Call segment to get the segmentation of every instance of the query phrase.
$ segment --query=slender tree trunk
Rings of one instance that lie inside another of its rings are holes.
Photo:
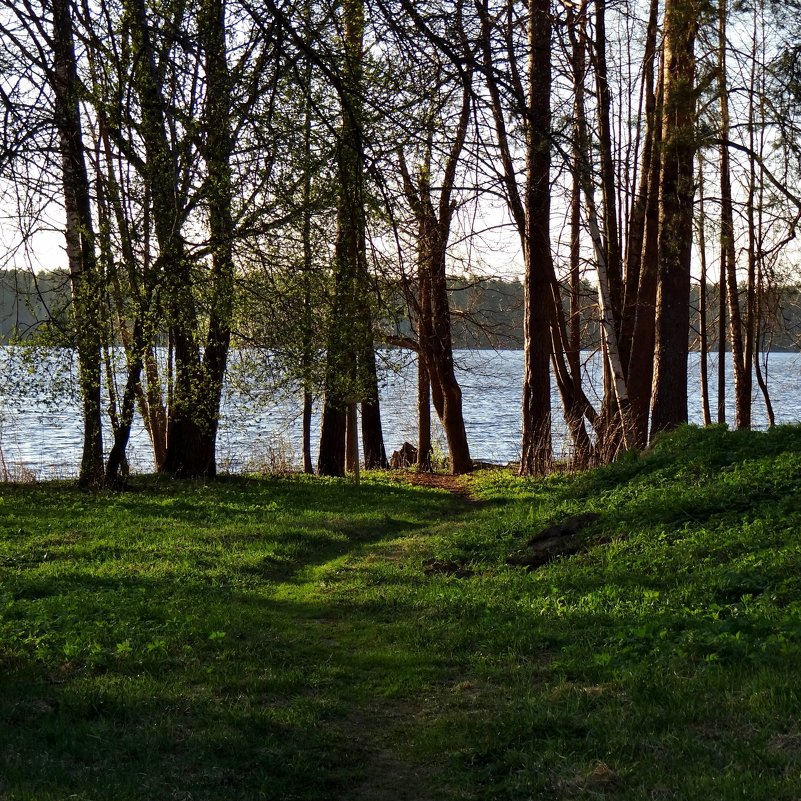
[[[167,416],[162,389],[161,378],[157,360],[155,347],[147,345],[144,355],[144,372],[146,380],[146,389],[144,393],[146,401],[146,412],[145,417],[153,449],[156,472],[163,472],[166,459],[166,446]]]
[[[619,348],[620,319],[622,296],[619,246],[610,241],[607,231],[614,230],[614,242],[617,243],[617,226],[614,205],[614,175],[607,177],[606,190],[612,210],[605,209],[605,235],[602,231],[595,199],[595,187],[590,165],[589,136],[584,103],[582,55],[574,39],[574,100],[578,163],[578,175],[584,195],[589,229],[594,251],[598,283],[598,292],[604,371],[604,406],[598,433],[598,450],[605,458],[612,459],[622,439],[624,447],[633,443],[629,428],[629,403],[625,375]],[[611,147],[611,135],[608,129],[608,106],[606,110],[607,120],[599,126],[607,129],[609,151],[607,169],[612,170]],[[610,257],[618,260],[615,269],[610,264]],[[599,3],[598,8],[602,23],[603,4]],[[576,37],[580,46],[583,37]]]
[[[695,40],[700,12],[699,0],[668,0],[665,11],[665,76],[661,179],[660,184],[660,224],[658,246],[658,280],[653,400],[651,426],[652,433],[671,429],[687,421],[687,375],[693,206],[693,170],[695,147]]]
[[[711,425],[711,414],[709,396],[708,355],[707,310],[706,298],[707,294],[707,281],[706,228],[706,213],[705,206],[703,160],[699,157],[698,177],[699,197],[699,206],[698,229],[701,270],[699,289],[699,349],[700,375],[702,410],[704,425],[707,426]]]
[[[659,192],[662,158],[662,127],[664,100],[664,56],[659,68],[654,113],[649,119],[650,158],[647,179],[643,240],[640,260],[636,308],[628,370],[628,382],[633,429],[636,445],[642,449],[647,445],[649,416],[652,392],[655,344],[656,340],[656,306],[658,275],[659,200]]]
[[[455,374],[453,356],[449,305],[448,301],[445,268],[445,243],[442,239],[442,220],[431,232],[437,241],[428,261],[431,277],[432,315],[432,363],[443,398],[442,424],[449,448],[451,472],[456,475],[468,473],[472,470],[472,465],[462,409],[462,392]]]
[[[123,290],[119,268],[112,269],[112,254],[108,255],[109,265],[107,269],[116,313],[119,334],[125,348],[129,379],[132,372],[140,371],[134,388],[140,413],[153,448],[155,469],[158,473],[163,469],[166,447],[166,411],[163,398],[160,373],[153,344],[156,334],[157,316],[154,301],[155,284],[148,244],[150,233],[147,192],[144,201],[144,231],[142,235],[145,245],[141,263],[135,252],[131,225],[125,210],[127,200],[122,181],[113,169],[114,156],[107,128],[106,115],[99,111],[99,142],[102,146],[107,168],[104,176],[98,171],[97,179],[99,208],[101,197],[110,206],[109,217],[115,220],[128,283],[127,293],[134,302],[134,329],[137,319],[142,323],[141,342],[137,345],[127,322],[126,294]],[[117,475],[107,465],[106,480],[112,484],[117,481]],[[136,367],[140,360],[143,367]],[[145,382],[141,380],[143,371]]]
[[[766,291],[764,261],[765,228],[764,224],[765,190],[764,182],[756,183],[755,172],[755,161],[752,157],[750,161],[751,178],[750,186],[755,187],[757,192],[756,211],[757,218],[753,228],[757,234],[753,247],[755,266],[755,286],[753,304],[753,320],[751,324],[755,340],[752,357],[754,374],[764,400],[769,426],[775,426],[775,416],[767,381],[767,362],[769,346],[766,347],[763,306]],[[764,153],[766,136],[765,113],[764,107],[766,94],[765,77],[764,72],[758,81],[752,71],[751,96],[759,96],[758,110],[752,107],[750,114],[751,118],[750,134],[752,151],[756,148],[754,142],[755,128],[758,128],[758,149],[760,154]],[[764,2],[759,0],[758,11],[762,37],[757,36],[757,17],[755,12],[753,45],[755,52],[766,50],[764,18]],[[765,350],[765,374],[760,363],[760,353]]]
[[[510,215],[519,234],[525,262],[524,359],[521,459],[520,471],[524,476],[549,472],[553,459],[551,424],[551,362],[554,368],[567,419],[577,447],[583,449],[587,438],[581,419],[585,417],[596,426],[598,418],[569,368],[565,356],[568,345],[568,335],[552,258],[550,237],[551,61],[551,38],[550,3],[546,0],[531,0],[528,4],[528,61],[525,84],[517,70],[512,69],[503,88],[514,96],[510,106],[506,104],[496,72],[493,33],[499,24],[485,0],[476,4],[480,17],[483,70],[493,118],[502,179]],[[522,189],[519,184],[519,171],[507,117],[525,134],[525,178]],[[505,57],[514,64],[518,58],[511,36],[507,31]],[[516,23],[509,15],[508,30]]]
[[[596,17],[594,53],[596,70],[598,133],[602,196],[602,215],[588,210],[589,227],[592,239],[596,239],[596,269],[598,277],[598,293],[602,340],[604,392],[598,443],[598,450],[604,461],[612,461],[620,450],[634,445],[629,428],[629,401],[620,343],[624,294],[623,290],[621,244],[619,236],[618,187],[612,147],[611,107],[612,101],[607,72],[606,51],[606,0],[596,0]],[[593,181],[587,181],[587,191],[594,192]],[[603,223],[603,230],[595,228],[600,219]],[[594,207],[594,198],[588,202]]]
[[[573,8],[568,6],[568,24],[571,35],[571,63],[574,85],[574,115],[573,128],[570,218],[570,293],[567,349],[565,354],[572,380],[572,392],[576,398],[582,393],[581,364],[582,316],[581,297],[581,173],[583,158],[583,127],[578,115],[583,111],[584,105],[583,101],[586,51],[584,39],[586,16],[582,13],[578,18]],[[576,469],[582,469],[590,463],[593,449],[584,426],[584,417],[575,407],[567,420],[573,442],[573,463]]]
[[[104,347],[105,351],[106,377],[109,399],[109,415],[112,425],[113,443],[106,465],[105,484],[112,487],[120,486],[128,468],[126,454],[142,367],[142,326],[140,314],[135,317],[133,325],[133,336],[122,318],[123,308],[120,283],[114,262],[110,233],[112,216],[102,176],[98,167],[95,178],[98,219],[98,239],[100,262],[108,283],[113,287],[111,296],[105,305],[106,319],[104,338],[106,343],[116,341],[113,319],[115,305],[120,317],[119,333],[125,350],[127,378],[120,403],[116,392],[114,358],[107,343]],[[95,162],[99,167],[100,161],[99,156]],[[100,143],[98,139],[97,146],[99,152]]]
[[[725,262],[729,327],[729,339],[734,370],[736,422],[738,428],[750,428],[750,390],[746,376],[746,365],[743,338],[743,322],[740,311],[739,292],[737,277],[730,160],[727,142],[730,137],[730,122],[726,65],[726,50],[727,0],[719,0],[718,11],[718,72],[721,127],[720,173],[721,177],[721,252]]]
[[[120,471],[123,466],[126,456],[126,451],[130,436],[136,400],[136,394],[140,379],[143,365],[142,353],[144,349],[142,320],[137,317],[134,322],[132,338],[133,348],[133,361],[127,366],[127,377],[120,408],[120,421],[115,431],[113,445],[109,454],[106,470],[106,483],[113,486],[120,484]]]
[[[422,256],[422,225],[418,225],[418,231],[420,235],[418,246],[417,289],[418,365],[418,406],[417,410],[418,426],[418,469],[422,471],[431,471],[432,467],[431,459],[432,453],[431,428],[431,406],[432,384],[437,381],[435,370],[430,365],[432,354],[432,334],[431,284],[428,266]],[[444,399],[439,391],[440,403],[438,409],[440,421],[444,412]],[[410,178],[407,182],[409,190],[413,190]],[[414,194],[415,201],[420,199]]]
[[[312,211],[311,207],[312,197],[311,147],[312,125],[312,100],[311,96],[312,64],[311,59],[306,57],[304,81],[306,88],[306,96],[304,100],[304,154],[305,160],[303,180],[303,221],[302,228],[303,250],[303,291],[304,295],[303,316],[302,371],[303,377],[302,447],[304,472],[309,475],[314,472],[311,449],[311,429],[313,402],[312,389],[313,338],[314,312],[312,305],[312,289],[311,285],[313,264],[312,241]],[[309,3],[304,10],[307,20],[310,13]]]
[[[432,168],[431,141],[434,132],[429,130],[429,140],[417,180],[412,180],[401,152],[400,163],[406,196],[415,215],[418,227],[418,322],[419,356],[434,397],[434,403],[447,439],[452,474],[464,474],[473,470],[462,410],[462,394],[454,368],[451,324],[447,282],[446,257],[454,206],[452,200],[458,164],[465,141],[471,106],[472,70],[467,70],[463,75],[461,106],[454,137],[445,161],[437,206],[432,198],[430,178]],[[430,424],[419,419],[420,431],[428,436],[421,462],[430,466]],[[425,415],[421,399],[418,406],[418,416]],[[461,20],[461,3],[456,8],[457,18]],[[428,387],[418,389],[423,394],[427,394]]]
[[[639,186],[630,212],[627,241],[624,303],[620,342],[621,360],[625,368],[635,423],[634,430],[639,433],[638,446],[645,445],[640,434],[647,429],[643,427],[639,410],[650,399],[651,375],[649,370],[647,384],[638,381],[630,373],[633,347],[640,347],[634,340],[635,322],[641,300],[639,294],[649,198],[649,191],[656,188],[656,182],[652,182],[652,172],[654,163],[658,164],[659,155],[655,148],[658,142],[656,132],[661,124],[656,87],[658,18],[659,0],[651,0],[643,66],[643,90],[645,109],[645,129],[639,178]],[[635,386],[640,391],[643,387],[648,396],[643,402],[634,390]]]
[[[447,441],[451,462],[451,471],[455,474],[463,474],[473,470],[463,417],[461,388],[455,375],[445,263],[446,233],[450,226],[449,219],[437,220],[423,181],[414,194],[419,214],[419,236],[418,271],[421,287],[418,305],[420,316],[418,321],[419,357],[429,379],[435,407],[440,418]],[[428,451],[431,446],[429,425]]]
[[[718,353],[717,376],[717,401],[716,420],[718,424],[726,424],[726,402],[727,394],[726,371],[727,339],[727,294],[726,263],[725,254],[721,252],[720,259],[720,267],[718,289]]]
[[[581,315],[581,281],[580,258],[581,232],[581,202],[579,166],[582,157],[577,134],[574,134],[573,171],[571,187],[570,228],[570,292],[569,315],[569,347],[566,353],[567,360],[574,380],[580,381],[580,360],[582,324]],[[580,385],[574,388],[579,390]]]
[[[83,441],[79,483],[84,486],[101,485],[104,479],[103,458],[101,382],[102,366],[101,317],[101,283],[96,256],[89,183],[82,134],[79,99],[79,85],[69,0],[54,0],[52,8],[54,61],[53,82],[56,121],[58,130],[66,222],[65,236],[72,291],[83,422]]]
[[[139,405],[140,412],[153,447],[156,471],[162,468],[165,445],[165,417],[158,370],[151,344],[155,335],[155,311],[153,307],[153,283],[149,275],[148,256],[146,252],[141,277],[137,270],[137,257],[134,250],[129,221],[125,213],[122,187],[112,167],[113,159],[111,146],[106,130],[106,118],[101,112],[99,124],[98,152],[102,146],[107,164],[106,175],[101,174],[99,167],[102,160],[99,152],[97,160],[98,169],[96,177],[98,212],[104,244],[101,248],[102,257],[106,265],[104,270],[111,289],[111,300],[117,320],[116,330],[125,350],[127,375],[118,420],[114,424],[114,441],[107,461],[105,481],[110,486],[118,486],[126,466],[126,450],[129,442],[135,403]],[[115,222],[128,280],[128,300],[133,302],[134,322],[130,326],[126,318],[129,313],[120,275],[121,268],[114,263],[111,240],[112,218]],[[148,379],[148,393],[144,391],[142,383],[143,369]],[[110,342],[116,339],[110,322],[108,338]]]
[[[605,22],[606,0],[596,0],[595,55],[598,108],[598,126],[603,207],[603,231],[604,253],[608,286],[608,306],[604,313],[609,316],[616,338],[620,335],[623,302],[622,263],[617,214],[617,191],[612,150],[611,111],[611,93],[608,80],[606,57],[606,31]]]
[[[744,322],[744,383],[743,394],[746,398],[747,406],[747,424],[751,426],[753,379],[758,325],[756,319],[756,309],[758,240],[761,236],[761,220],[757,221],[756,199],[758,190],[755,159],[751,155],[749,163],[748,190],[746,204],[747,234],[748,250],[747,257],[746,318]],[[756,97],[765,95],[758,94],[757,79],[757,58],[752,61],[750,74],[748,123],[749,145],[751,153],[756,153],[757,104]],[[753,16],[752,47],[755,53],[760,45],[757,34],[757,13],[754,9]],[[759,129],[764,131],[764,120],[759,120]]]
[[[380,409],[375,352],[371,336],[363,355],[366,375],[368,384],[366,388],[365,399],[361,402],[362,422],[362,435],[365,469],[372,470],[380,470],[387,469],[388,465],[383,437]]]
[[[769,427],[775,426],[775,415],[772,402],[770,397],[766,374],[763,374],[762,367],[759,361],[759,350],[755,349],[753,356],[754,368],[756,379],[764,400]],[[757,307],[759,307],[759,301],[757,301]],[[765,360],[767,366],[767,354]]]
[[[417,466],[419,471],[430,472],[432,468],[431,459],[432,453],[431,430],[431,403],[430,380],[423,358],[418,354],[417,366],[418,374],[417,414],[418,428],[418,449]]]

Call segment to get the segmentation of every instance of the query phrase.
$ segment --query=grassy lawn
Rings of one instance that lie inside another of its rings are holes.
[[[209,484],[140,478],[129,493],[90,495],[63,483],[0,488],[0,800],[198,799],[597,799],[799,799],[801,787],[801,427],[782,427],[763,434],[685,429],[661,441],[647,454],[592,472],[527,482],[502,471],[482,473],[470,484],[481,505],[372,474],[361,485],[307,478],[232,478]],[[505,562],[544,526],[585,510],[601,514],[586,530],[587,550],[529,573]],[[461,565],[470,577],[426,572],[424,563],[432,558]]]

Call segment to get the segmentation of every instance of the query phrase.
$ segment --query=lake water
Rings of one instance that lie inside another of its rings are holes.
[[[76,475],[81,445],[81,424],[72,379],[75,368],[69,353],[49,354],[26,366],[9,363],[9,351],[0,347],[0,453],[12,474],[21,467],[40,477]],[[283,392],[267,390],[250,381],[238,381],[227,389],[218,442],[218,459],[221,470],[240,471],[300,462],[301,431],[299,398]],[[459,351],[455,354],[464,398],[464,411],[471,452],[474,459],[503,463],[519,459],[522,351]],[[383,430],[388,454],[406,441],[416,442],[416,363],[398,350],[382,354],[381,393]],[[770,354],[766,371],[777,422],[801,422],[801,353]],[[149,440],[139,420],[133,431],[129,454],[132,469],[145,473],[153,469]],[[702,422],[699,382],[699,354],[690,354],[690,422]],[[590,397],[596,397],[600,375],[598,354],[587,354],[584,360]],[[766,427],[767,421],[763,400],[757,388],[754,397],[754,427]],[[733,392],[729,386],[727,420],[734,421]],[[710,379],[716,387],[716,357],[709,356]],[[315,413],[313,439],[316,444],[320,421]],[[561,405],[554,388],[553,401],[557,417]],[[557,423],[556,449],[564,443]],[[439,430],[434,437],[444,449],[444,437]],[[715,414],[716,399],[712,385],[711,406]]]

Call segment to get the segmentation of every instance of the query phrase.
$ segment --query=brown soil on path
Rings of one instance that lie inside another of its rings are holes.
[[[469,476],[456,476],[449,474],[409,471],[396,471],[397,480],[422,487],[446,490],[469,504],[478,505],[482,503],[472,494],[469,483]]]

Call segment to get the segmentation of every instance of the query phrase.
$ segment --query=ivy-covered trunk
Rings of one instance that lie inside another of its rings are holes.
[[[318,472],[324,475],[344,476],[346,417],[349,404],[361,401],[378,402],[377,391],[373,398],[374,374],[370,369],[371,360],[365,355],[373,349],[370,315],[363,309],[369,295],[365,232],[365,210],[363,112],[363,41],[365,24],[363,0],[345,0],[342,5],[344,69],[340,94],[342,117],[338,155],[339,192],[337,218],[337,233],[334,258],[334,298],[330,328],[328,334],[324,405],[322,417]]]

